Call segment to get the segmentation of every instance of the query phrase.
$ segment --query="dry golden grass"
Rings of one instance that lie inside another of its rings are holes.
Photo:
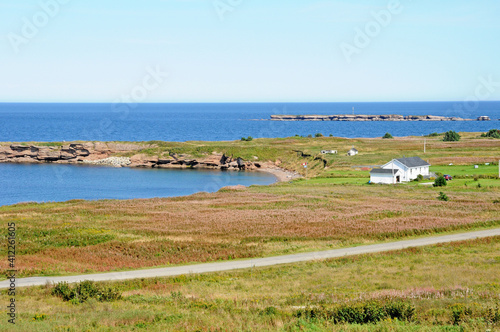
[[[18,331],[138,331],[216,331],[220,330],[237,331],[450,331],[498,331],[500,322],[489,322],[484,319],[487,308],[495,309],[499,306],[500,277],[498,273],[500,237],[489,238],[381,253],[226,272],[188,275],[166,278],[142,279],[106,283],[107,286],[116,287],[124,297],[113,303],[91,301],[76,305],[51,295],[51,288],[46,286],[19,289],[17,296],[19,314],[17,324]],[[383,302],[405,301],[415,307],[415,322],[386,320],[373,324],[360,325],[336,324],[331,320],[321,318],[313,319],[297,318],[295,314],[301,308],[331,308],[340,304],[346,305],[373,300]],[[454,327],[452,321],[452,306],[458,305],[470,308],[472,312]],[[13,331],[5,319],[0,321],[0,331]],[[0,295],[0,302],[7,303],[9,298],[4,290]],[[42,314],[47,315],[45,320],[32,319]],[[272,307],[275,311],[265,310]]]
[[[208,194],[202,193],[186,197],[143,200],[52,203],[13,206],[0,208],[0,221],[5,222],[16,219],[18,231],[18,268],[22,276],[45,274],[77,273],[126,269],[284,254],[294,252],[327,249],[361,243],[389,240],[413,235],[433,233],[439,231],[498,225],[500,204],[491,203],[499,194],[495,191],[449,191],[450,202],[436,201],[437,189],[418,186],[352,186],[321,184],[310,185],[305,180],[294,184],[280,184],[268,187],[253,187],[245,190]],[[7,269],[6,260],[0,260],[0,269]]]

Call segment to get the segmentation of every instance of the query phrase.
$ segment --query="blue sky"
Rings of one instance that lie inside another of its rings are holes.
[[[481,92],[479,100],[500,100],[500,73],[500,1],[430,0],[341,1],[327,0],[126,0],[119,1],[71,0],[9,1],[0,0],[0,51],[1,57],[0,102],[115,102],[135,93],[142,102],[325,102],[348,101],[424,101],[447,100],[462,101],[475,96],[482,78],[495,82]],[[356,34],[371,27],[368,45],[355,44]],[[169,74],[157,84],[148,77],[150,71],[156,69]],[[390,23],[379,24],[372,13],[390,13]],[[33,36],[26,34],[26,25],[36,23],[40,26]],[[42,4],[58,4],[50,17]],[[358,50],[346,57],[346,44]],[[146,94],[140,93],[145,81],[150,83]],[[394,1],[400,4],[392,14],[388,8],[396,8]]]

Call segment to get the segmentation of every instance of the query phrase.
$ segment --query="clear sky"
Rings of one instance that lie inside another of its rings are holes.
[[[500,100],[500,74],[500,1],[496,0],[399,0],[119,0],[30,0],[16,1],[0,0],[0,102],[114,102],[132,95],[134,100],[144,102],[274,102],[405,101],[465,100],[476,95],[481,100]],[[154,78],[149,72],[158,70],[169,74]],[[491,81],[485,88],[480,77]],[[368,31],[369,35],[360,37],[359,31]]]

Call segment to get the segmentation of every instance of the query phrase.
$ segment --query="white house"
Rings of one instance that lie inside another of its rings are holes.
[[[348,156],[353,156],[358,154],[358,150],[353,147],[353,148],[350,149],[347,153]]]
[[[408,182],[417,178],[419,174],[425,177],[431,175],[429,170],[430,164],[418,157],[409,157],[407,158],[394,159],[381,167],[381,169],[373,169],[370,173],[370,181],[373,183],[391,183]]]
[[[337,154],[337,150],[322,150],[321,153],[324,154]]]

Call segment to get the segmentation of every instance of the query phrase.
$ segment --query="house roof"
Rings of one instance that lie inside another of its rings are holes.
[[[408,158],[403,158],[395,159],[404,165],[411,168],[411,167],[415,167],[430,166],[430,164],[423,160],[419,157],[406,157]]]
[[[389,169],[375,168],[370,171],[370,174],[392,174],[394,170],[394,174],[397,174],[399,171],[399,169]]]

